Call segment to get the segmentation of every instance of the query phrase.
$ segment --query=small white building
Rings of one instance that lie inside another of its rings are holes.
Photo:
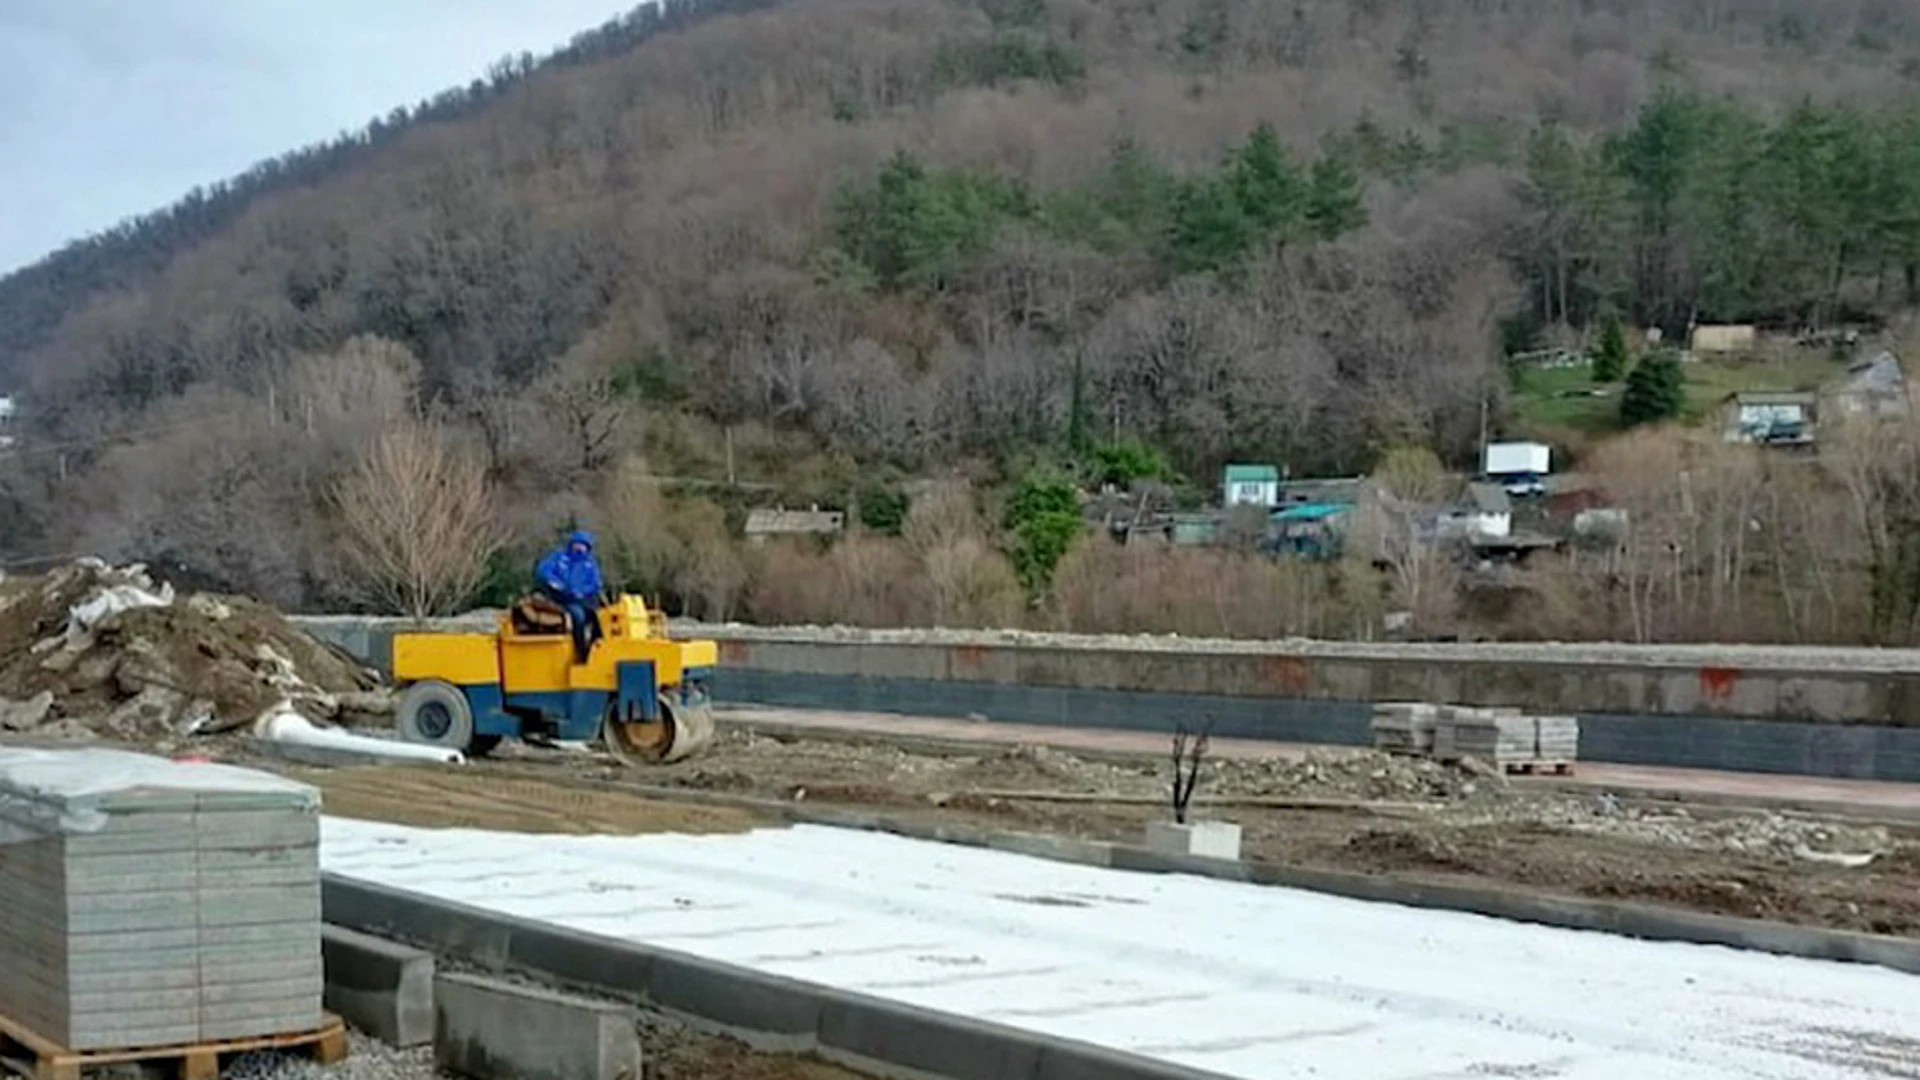
[[[1512,503],[1502,486],[1494,483],[1470,483],[1464,497],[1445,509],[1437,521],[1438,535],[1449,537],[1463,536],[1472,539],[1503,539],[1512,535]]]
[[[5,449],[13,445],[14,439],[9,430],[16,418],[16,406],[12,397],[7,395],[0,395],[0,449]]]
[[[1224,469],[1222,499],[1224,507],[1248,505],[1270,508],[1279,503],[1280,476],[1278,467],[1270,465],[1228,464]]]

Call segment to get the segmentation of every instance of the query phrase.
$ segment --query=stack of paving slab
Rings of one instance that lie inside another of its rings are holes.
[[[1516,708],[1481,708],[1449,705],[1439,708],[1436,724],[1433,753],[1436,758],[1448,761],[1470,756],[1499,765],[1533,761],[1536,738],[1533,718],[1520,715]]]
[[[1579,722],[1576,716],[1534,716],[1536,732],[1535,756],[1538,761],[1552,763],[1572,763],[1577,759],[1579,738]]]
[[[1460,706],[1440,706],[1438,711],[1433,742],[1433,757],[1450,761],[1470,756],[1498,765],[1571,764],[1578,753],[1578,719],[1570,716],[1529,716],[1511,708],[1480,708]]]
[[[0,750],[0,1015],[46,1039],[78,1051],[205,1043],[313,1031],[323,1024],[318,838],[319,796],[313,788],[251,770],[103,750]]]
[[[1427,755],[1433,752],[1438,706],[1429,703],[1398,702],[1375,704],[1371,728],[1375,748],[1392,753]]]

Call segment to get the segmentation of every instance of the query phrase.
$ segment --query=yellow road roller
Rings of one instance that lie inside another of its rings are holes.
[[[629,765],[662,764],[687,759],[709,744],[714,734],[709,687],[719,654],[715,641],[669,638],[664,614],[648,608],[643,598],[622,595],[607,600],[595,613],[600,631],[584,663],[578,661],[566,613],[542,598],[523,599],[501,615],[496,633],[406,632],[393,637],[392,670],[402,690],[396,704],[396,725],[403,740],[461,750],[471,756],[484,756],[508,737],[539,744],[600,739],[616,758]]]

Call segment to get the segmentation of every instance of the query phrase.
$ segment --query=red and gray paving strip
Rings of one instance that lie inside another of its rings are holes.
[[[1920,784],[1763,773],[1742,773],[1580,761],[1571,776],[1515,777],[1519,782],[1695,802],[1765,807],[1920,821]],[[1091,755],[1163,755],[1168,752],[1167,735],[1152,732],[994,722],[974,719],[734,706],[719,713],[721,721],[806,735],[872,737],[904,742],[978,746],[1036,744]],[[1309,752],[1331,747],[1235,738],[1211,738],[1210,752],[1225,758],[1299,760]]]

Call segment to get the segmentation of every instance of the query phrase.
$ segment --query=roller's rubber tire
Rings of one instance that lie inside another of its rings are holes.
[[[467,753],[475,744],[471,708],[464,694],[456,686],[437,680],[426,680],[407,687],[396,704],[396,729],[402,740],[411,743],[441,747]]]
[[[662,694],[659,701],[659,718],[649,721],[625,722],[610,714],[603,725],[603,740],[612,756],[623,764],[635,767],[666,764],[688,759],[702,751],[713,740],[715,729],[710,707],[703,701],[691,706],[682,705],[669,694]]]

